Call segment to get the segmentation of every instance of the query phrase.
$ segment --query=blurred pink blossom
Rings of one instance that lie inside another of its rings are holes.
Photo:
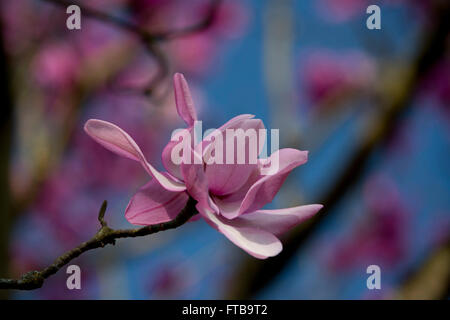
[[[172,55],[176,68],[184,72],[188,72],[196,75],[205,73],[208,69],[215,61],[221,48],[221,40],[238,38],[244,34],[248,24],[249,14],[245,6],[240,2],[233,0],[228,0],[222,2],[213,18],[211,25],[207,28],[201,31],[191,35],[177,39],[169,44]],[[186,2],[183,6],[187,7],[182,12],[190,12],[191,14],[183,14],[179,21],[179,29],[191,25],[203,19],[208,14],[209,6],[204,3],[196,6]]]
[[[160,266],[153,272],[151,277],[149,277],[147,287],[148,293],[152,296],[154,296],[159,299],[168,298],[172,298],[176,297],[182,293],[187,286],[191,280],[191,270],[187,269],[186,271],[186,266],[183,266],[183,269],[177,268],[177,263],[167,263]]]
[[[44,46],[35,58],[34,65],[34,71],[33,73],[38,83],[46,88],[55,89],[63,89],[69,87],[73,84],[78,72],[79,64],[79,60],[73,46],[65,42],[60,43],[55,43]]]
[[[314,3],[317,7],[319,12],[323,17],[332,22],[342,22],[347,20],[357,15],[361,15],[365,14],[365,10],[368,5],[368,0],[342,0],[338,1],[334,0],[319,0]]]
[[[387,267],[391,267],[402,261],[407,253],[408,243],[407,237],[409,228],[408,218],[408,212],[401,200],[397,188],[393,182],[389,177],[382,175],[375,175],[369,179],[364,188],[364,199],[368,212],[368,214],[362,222],[356,226],[353,232],[341,240],[333,247],[329,262],[329,267],[336,272],[341,272],[365,264],[376,264]]]
[[[340,94],[344,94],[355,89],[362,90],[368,88],[374,79],[376,70],[375,63],[370,57],[359,51],[348,51],[340,53],[323,50],[314,50],[307,55],[302,66],[301,72],[303,79],[307,96],[312,103],[317,105]]]

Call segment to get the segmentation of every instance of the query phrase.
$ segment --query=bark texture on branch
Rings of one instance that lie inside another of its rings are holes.
[[[146,226],[135,229],[111,229],[103,218],[106,211],[106,200],[102,205],[98,217],[101,227],[94,237],[60,256],[49,266],[39,271],[32,271],[25,274],[19,279],[0,279],[0,289],[8,289],[31,290],[42,287],[46,279],[57,272],[71,261],[82,254],[87,251],[105,246],[109,244],[114,245],[117,239],[126,238],[141,237],[167,230],[177,228],[190,220],[197,212],[195,206],[197,201],[190,197],[185,207],[176,218],[168,222]]]

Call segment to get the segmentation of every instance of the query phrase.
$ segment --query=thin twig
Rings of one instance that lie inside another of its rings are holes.
[[[56,259],[53,264],[40,271],[32,271],[25,274],[19,279],[0,279],[0,289],[33,290],[42,287],[46,279],[54,274],[71,261],[82,254],[87,251],[105,246],[109,244],[115,245],[116,239],[125,238],[142,237],[162,231],[177,228],[190,220],[197,212],[195,208],[196,202],[193,198],[189,198],[188,202],[182,211],[178,214],[176,218],[168,222],[146,226],[135,229],[112,229],[108,227],[104,217],[106,210],[107,203],[104,201],[99,212],[98,217],[101,227],[97,233],[89,240],[80,244],[79,246],[65,253]]]

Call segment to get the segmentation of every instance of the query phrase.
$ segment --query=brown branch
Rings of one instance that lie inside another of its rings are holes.
[[[116,239],[125,238],[141,237],[167,230],[176,228],[184,224],[197,213],[195,208],[196,202],[193,198],[189,198],[188,202],[182,211],[178,214],[176,218],[168,222],[146,226],[135,229],[112,229],[108,227],[104,217],[106,210],[107,203],[104,201],[99,212],[98,217],[101,227],[93,238],[81,244],[75,248],[65,253],[56,259],[53,264],[40,271],[32,271],[25,274],[19,279],[0,279],[0,289],[33,290],[42,287],[46,279],[54,274],[71,261],[87,251],[105,246],[109,244],[115,245]]]
[[[363,138],[361,143],[346,166],[342,171],[333,185],[317,203],[323,204],[324,208],[302,228],[295,232],[285,241],[283,251],[277,256],[266,261],[261,261],[253,259],[246,259],[237,271],[235,277],[234,285],[228,294],[229,298],[239,299],[248,298],[253,296],[271,282],[317,229],[323,220],[331,213],[333,209],[362,176],[373,150],[384,142],[391,134],[403,115],[410,106],[421,79],[442,56],[445,51],[445,45],[449,32],[450,16],[450,5],[444,1],[438,1],[433,28],[423,35],[421,47],[406,74],[400,74],[394,90],[387,92],[387,98],[391,98],[381,108],[382,114],[367,128],[367,132]]]

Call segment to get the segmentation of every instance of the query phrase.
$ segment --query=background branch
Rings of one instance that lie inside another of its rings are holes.
[[[171,229],[177,228],[187,222],[197,213],[195,207],[196,201],[190,197],[184,209],[178,214],[176,218],[168,222],[146,226],[135,229],[119,229],[115,230],[108,227],[104,217],[106,210],[107,203],[104,201],[99,212],[98,217],[101,227],[94,237],[62,255],[55,260],[53,264],[40,271],[32,271],[25,274],[19,279],[0,279],[0,289],[8,289],[31,290],[36,289],[41,287],[46,279],[60,270],[64,266],[77,257],[87,251],[105,246],[108,244],[115,244],[116,239],[125,238],[140,237]]]

